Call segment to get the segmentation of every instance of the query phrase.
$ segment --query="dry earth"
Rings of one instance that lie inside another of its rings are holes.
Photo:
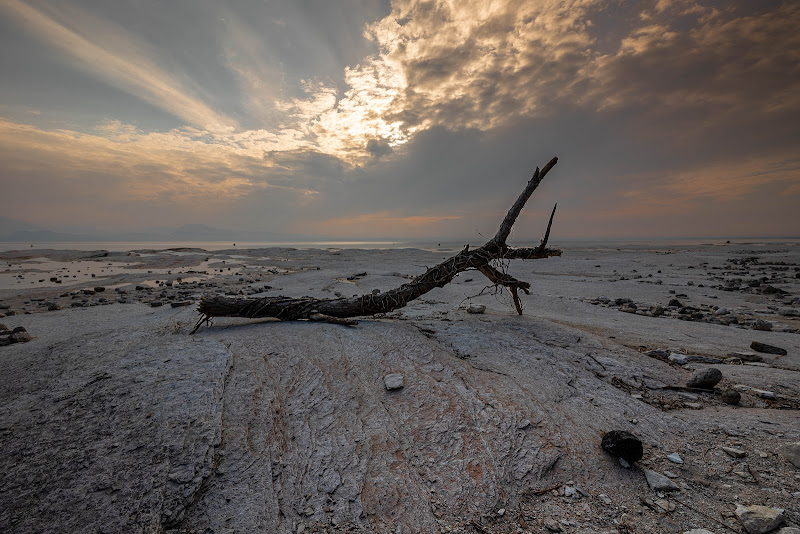
[[[4,532],[548,532],[680,532],[699,527],[715,532],[745,532],[733,512],[738,502],[786,509],[786,525],[800,526],[800,470],[787,460],[780,447],[800,440],[800,352],[799,247],[792,244],[675,247],[567,248],[562,258],[512,263],[510,273],[534,285],[523,316],[517,316],[507,295],[491,295],[479,273],[468,273],[390,316],[363,319],[358,326],[218,319],[190,337],[197,315],[192,306],[172,306],[211,292],[322,297],[390,289],[450,254],[445,250],[304,250],[282,249],[106,253],[68,251],[0,252],[0,312],[9,330],[22,325],[34,339],[0,347],[0,529]],[[599,447],[604,431],[628,429],[645,443],[644,459],[628,469]],[[753,340],[785,348],[787,356],[764,354],[761,365],[729,359],[716,364],[664,362],[669,353],[723,357],[748,350]],[[724,378],[714,392],[682,389],[695,368],[720,368]],[[661,494],[649,488],[642,469],[668,473],[680,490]],[[739,384],[743,400],[733,407],[720,401],[720,390]],[[384,376],[401,373],[405,387],[387,391]],[[487,305],[485,314],[466,313],[468,303]],[[753,330],[758,320],[771,322],[771,331]],[[731,457],[722,446],[743,450],[745,457]],[[745,387],[771,392],[769,399]],[[683,464],[666,459],[677,451]]]

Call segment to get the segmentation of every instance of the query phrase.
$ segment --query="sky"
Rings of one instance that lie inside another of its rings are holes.
[[[480,239],[491,236],[535,169],[557,155],[559,162],[533,196],[515,228],[512,240],[540,238],[553,205],[559,203],[551,239],[735,236],[800,236],[800,3],[792,1],[431,0],[239,0],[0,0],[0,216],[57,231],[127,231],[198,223],[227,229],[348,238]]]

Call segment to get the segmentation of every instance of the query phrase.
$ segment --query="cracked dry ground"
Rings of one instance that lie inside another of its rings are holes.
[[[661,410],[612,385],[612,378],[650,385],[683,383],[689,372],[583,332],[531,317],[458,315],[451,321],[364,320],[356,329],[324,324],[224,322],[188,337],[194,314],[189,310],[107,307],[28,316],[31,329],[42,334],[0,361],[0,531],[19,532],[541,532],[555,521],[566,532],[671,532],[702,526],[718,532],[736,524],[729,516],[734,498],[799,510],[797,497],[763,492],[766,485],[798,492],[800,481],[775,453],[781,442],[799,440],[796,411],[716,406],[703,410]],[[666,515],[650,504],[657,498],[638,469],[625,469],[600,449],[602,432],[612,429],[632,430],[645,442],[645,465],[679,472],[683,488],[673,499],[678,509]],[[730,462],[713,448],[732,439],[750,448],[750,440],[768,455],[750,463],[761,474],[757,483],[730,474]],[[391,371],[404,374],[405,388],[386,392],[382,377]],[[676,450],[685,458],[684,466],[669,466],[663,457]],[[563,496],[567,481],[583,490],[580,498]],[[786,379],[798,387],[797,372]]]

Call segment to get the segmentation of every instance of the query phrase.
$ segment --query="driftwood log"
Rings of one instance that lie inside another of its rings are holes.
[[[478,270],[497,286],[505,287],[511,292],[517,312],[521,315],[522,311],[519,290],[529,294],[530,283],[516,279],[491,264],[496,261],[516,259],[538,259],[561,255],[561,250],[546,248],[555,210],[555,206],[551,214],[545,235],[538,247],[528,248],[509,247],[506,243],[513,225],[530,197],[545,176],[558,161],[554,156],[541,170],[537,167],[532,177],[503,220],[495,236],[479,248],[470,250],[468,245],[460,252],[399,287],[383,293],[369,294],[348,298],[327,299],[278,297],[242,298],[223,296],[204,297],[198,307],[201,317],[193,332],[214,317],[276,318],[284,321],[301,320],[321,321],[349,325],[358,324],[352,317],[367,316],[389,312],[406,306],[409,302],[434,289],[448,284],[458,273],[470,269]]]

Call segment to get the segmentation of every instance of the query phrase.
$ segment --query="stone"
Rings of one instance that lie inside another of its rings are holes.
[[[5,335],[10,334],[11,330],[4,324],[0,323],[0,335]]]
[[[669,361],[681,365],[685,365],[690,361],[688,356],[683,354],[677,353],[671,353],[668,358]]]
[[[781,455],[797,468],[800,468],[800,442],[793,443],[789,443],[784,445],[780,448]]]
[[[570,486],[566,486],[564,490],[564,496],[570,498],[574,498],[572,497],[580,496],[575,488]]]
[[[741,399],[741,394],[737,391],[733,389],[726,389],[721,396],[722,401],[727,404],[734,405],[738,404]]]
[[[11,343],[22,343],[31,341],[34,338],[28,333],[24,327],[15,327],[8,338]]]
[[[683,305],[679,300],[675,299],[671,299],[668,304],[669,307],[676,307],[680,308],[684,306]]]
[[[655,505],[665,512],[671,512],[676,509],[676,505],[672,502],[667,499],[658,499],[654,501]]]
[[[754,330],[765,331],[771,331],[773,326],[772,323],[764,320],[759,319],[754,322],[752,327]]]
[[[800,534],[800,528],[794,527],[783,527],[776,533],[779,534]]]
[[[643,456],[643,446],[641,440],[629,432],[622,430],[612,430],[605,434],[601,443],[601,447],[610,454],[625,460],[629,463],[634,463],[640,460]]]
[[[390,391],[400,389],[404,387],[404,379],[402,374],[396,373],[391,373],[384,376],[384,380],[385,388]]]
[[[729,352],[727,355],[728,358],[735,358],[739,359],[743,361],[754,362],[761,362],[763,359],[763,357],[753,352],[746,351],[738,351],[736,352]]]
[[[666,476],[649,469],[645,469],[644,472],[648,485],[655,491],[674,491],[679,490],[679,487]]]
[[[679,478],[679,475],[671,471],[666,470],[662,473],[670,479]]]
[[[471,314],[481,314],[485,313],[486,307],[485,305],[479,304],[472,304],[467,308],[467,312]]]
[[[545,527],[548,531],[557,533],[562,532],[562,529],[558,523],[554,521],[550,520],[546,521],[545,522]]]
[[[758,352],[780,355],[787,355],[788,353],[785,349],[771,345],[754,341],[753,341],[750,346],[754,350]]]
[[[742,458],[747,456],[747,454],[744,450],[732,447],[723,446],[722,448],[725,453],[734,458]]]
[[[696,529],[693,529],[686,531],[683,532],[683,534],[714,534],[713,532],[706,529],[700,528]]]
[[[612,501],[608,495],[604,494],[600,494],[596,497],[605,505],[611,505]]]
[[[4,337],[0,337],[0,346],[6,346],[11,344],[12,343],[8,336],[2,336]]]
[[[699,370],[694,373],[687,382],[688,387],[703,389],[712,389],[722,378],[722,373],[719,369],[712,367]]]
[[[765,534],[781,525],[785,520],[785,509],[771,508],[766,506],[754,505],[749,506],[737,505],[735,512],[740,521],[749,534]]]
[[[679,365],[683,365],[694,362],[699,363],[717,364],[722,363],[722,359],[714,357],[698,355],[687,355],[673,352],[669,355],[668,360]]]
[[[668,455],[667,454],[667,459],[672,462],[678,464],[683,464],[683,460],[677,452],[676,453],[672,453]]]

